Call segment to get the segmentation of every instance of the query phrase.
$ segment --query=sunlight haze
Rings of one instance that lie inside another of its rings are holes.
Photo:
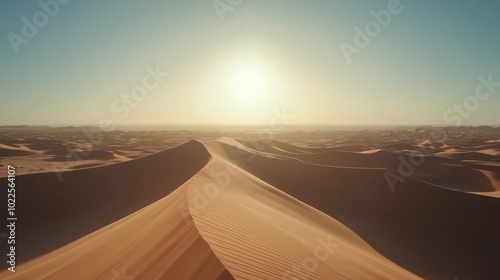
[[[117,124],[266,124],[275,109],[286,108],[296,115],[295,124],[321,124],[344,125],[369,124],[422,124],[455,125],[460,117],[462,124],[498,124],[500,99],[499,87],[485,100],[468,106],[474,107],[473,114],[467,111],[461,113],[453,106],[462,106],[468,96],[473,95],[479,83],[478,77],[500,81],[500,40],[498,35],[488,31],[494,26],[500,26],[497,1],[415,1],[401,0],[397,5],[390,1],[317,1],[245,1],[220,15],[211,1],[72,1],[60,6],[58,13],[49,19],[26,44],[13,45],[9,39],[11,33],[21,36],[25,17],[30,20],[42,7],[18,1],[0,3],[2,16],[0,28],[4,37],[0,44],[0,92],[2,99],[0,106],[1,124],[97,124],[103,119],[110,119]],[[379,24],[380,32],[368,40],[356,32],[363,32],[378,18],[385,26]],[[152,70],[167,73],[143,92],[143,81]],[[394,12],[384,24],[384,11]],[[358,48],[347,57],[345,52]]]

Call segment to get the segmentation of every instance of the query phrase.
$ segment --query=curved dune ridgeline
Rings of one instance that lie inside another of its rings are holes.
[[[473,163],[463,163],[459,157],[438,154],[424,155],[424,162],[392,192],[384,175],[387,171],[398,172],[401,155],[404,159],[409,154],[392,151],[387,146],[362,149],[357,145],[352,149],[301,147],[277,141],[246,142],[227,137],[214,141],[192,141],[169,150],[121,163],[64,172],[62,183],[53,172],[18,176],[17,243],[18,266],[15,273],[4,270],[0,273],[0,279],[116,279],[121,274],[139,279],[387,279],[446,279],[457,275],[461,279],[499,279],[500,235],[498,185],[498,174]],[[401,150],[417,149],[417,146],[397,146]],[[7,199],[3,192],[0,199]]]

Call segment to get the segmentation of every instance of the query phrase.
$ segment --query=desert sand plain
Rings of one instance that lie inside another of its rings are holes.
[[[101,133],[93,128],[2,127],[0,131],[0,185],[7,186],[6,173],[8,164],[16,167],[16,262],[16,273],[11,273],[3,261],[0,279],[137,279],[323,279],[327,280],[340,279],[500,279],[500,129],[488,127],[427,127],[353,130],[293,130],[270,134],[249,130],[224,131],[112,131]],[[3,206],[8,194],[2,190],[0,197]],[[0,244],[2,252],[7,252],[5,238]],[[0,217],[5,222],[7,213],[2,210]]]

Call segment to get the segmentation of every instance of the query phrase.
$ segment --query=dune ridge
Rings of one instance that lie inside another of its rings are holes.
[[[193,141],[170,150],[122,163],[77,170],[64,175],[65,191],[43,188],[55,183],[53,174],[47,173],[19,176],[20,185],[27,186],[19,196],[26,197],[28,203],[20,206],[20,217],[36,214],[19,226],[20,255],[24,256],[16,273],[0,272],[1,279],[112,279],[123,273],[139,279],[442,279],[460,274],[462,279],[495,279],[499,258],[493,253],[500,248],[500,229],[493,217],[485,214],[500,210],[500,200],[477,193],[498,191],[496,181],[494,189],[477,187],[470,192],[452,190],[427,178],[431,170],[443,175],[455,172],[445,168],[451,159],[429,155],[428,165],[407,180],[392,194],[383,176],[385,171],[397,169],[397,155],[379,150],[368,153],[356,153],[324,148],[304,148],[276,141],[248,143],[230,138],[222,138],[216,141]],[[479,182],[484,179],[491,184],[497,178],[494,172],[469,169],[470,182]],[[46,223],[51,223],[57,231],[43,232],[36,237],[27,233],[42,229]],[[81,200],[80,205],[74,200],[62,202],[71,197]],[[91,194],[99,190],[99,200]],[[36,243],[40,240],[47,240],[42,246]],[[88,205],[98,206],[92,210]]]

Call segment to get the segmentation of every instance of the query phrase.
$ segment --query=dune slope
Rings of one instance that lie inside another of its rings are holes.
[[[447,186],[432,184],[421,180],[422,176],[445,178],[453,176],[468,176],[467,171],[476,176],[468,178],[469,189],[480,189],[485,180],[489,180],[488,176],[476,173],[464,167],[457,167],[462,174],[450,174],[446,168],[426,169],[425,166],[398,186],[393,194],[384,176],[387,169],[397,173],[397,165],[388,165],[387,168],[317,165],[311,164],[296,156],[269,156],[269,147],[263,152],[240,146],[237,142],[231,139],[224,139],[213,145],[217,151],[257,177],[327,214],[341,222],[361,237],[382,254],[400,265],[426,279],[444,279],[453,275],[459,275],[466,279],[497,279],[500,274],[496,266],[500,261],[500,255],[496,254],[500,248],[500,225],[497,220],[500,210],[500,199],[464,192],[449,190]],[[463,182],[454,183],[444,180],[447,184],[458,188]],[[442,160],[430,157],[430,165]],[[352,160],[353,165],[358,163],[357,157]]]
[[[16,176],[16,196],[17,200],[16,215],[19,219],[17,223],[17,247],[18,261],[23,262],[49,252],[84,236],[132,213],[164,197],[181,185],[202,168],[207,162],[210,156],[201,143],[193,141],[172,149],[132,161],[96,168],[92,168],[60,173],[61,182],[56,173],[47,173]],[[7,192],[0,192],[0,201],[7,201]],[[0,216],[2,220],[6,219],[7,211],[1,211]],[[0,180],[3,186],[7,186],[6,177]],[[3,269],[7,264],[1,263]]]
[[[397,155],[387,152],[349,152],[325,149],[303,148],[275,141],[250,143],[224,138],[217,141],[192,141],[176,148],[127,162],[65,173],[61,184],[54,174],[38,174],[18,176],[19,194],[25,202],[19,204],[19,265],[16,273],[0,271],[0,279],[148,279],[446,279],[458,275],[461,279],[497,279],[500,274],[495,266],[500,260],[500,227],[496,218],[500,212],[500,202],[498,198],[470,193],[465,191],[489,192],[494,190],[486,187],[497,178],[494,172],[462,167],[461,171],[468,180],[461,191],[450,190],[450,186],[438,184],[431,179],[452,177],[455,171],[445,167],[453,159],[429,157],[428,163],[403,182],[392,193],[384,177],[385,171],[397,169]],[[457,182],[445,181],[448,185],[457,186]]]

